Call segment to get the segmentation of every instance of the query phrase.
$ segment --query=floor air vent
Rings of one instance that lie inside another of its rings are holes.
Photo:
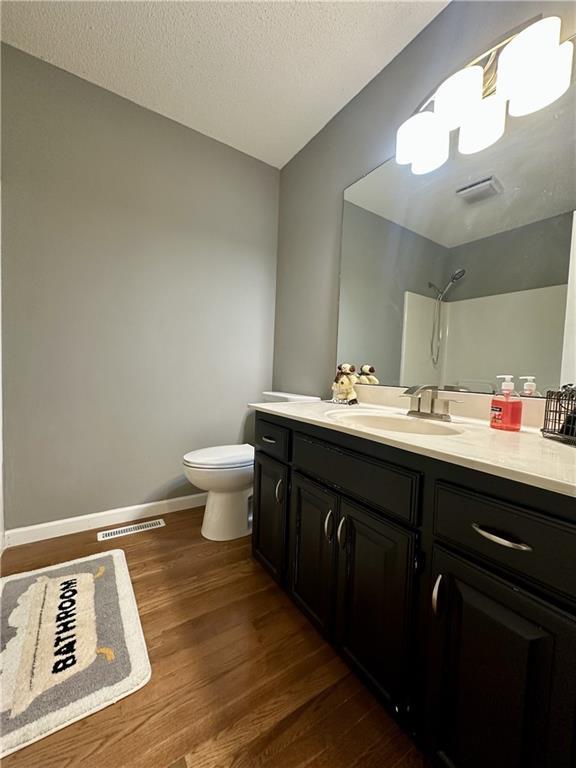
[[[165,523],[163,519],[157,519],[155,520],[149,521],[100,532],[97,535],[97,540],[102,541],[114,538],[157,528],[165,527]]]

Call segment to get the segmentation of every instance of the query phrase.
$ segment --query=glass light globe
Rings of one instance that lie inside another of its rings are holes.
[[[425,129],[421,134],[419,142],[412,160],[411,169],[413,174],[420,175],[428,173],[438,168],[446,162],[449,156],[450,138],[450,134],[444,122],[434,113],[422,113],[430,115],[425,124]]]
[[[497,74],[497,92],[501,97],[509,100],[509,113],[514,116],[526,115],[544,108],[560,97],[570,85],[573,55],[573,42],[567,41],[560,46],[561,21],[559,17],[548,17],[537,22],[521,32],[504,48],[499,56]]]
[[[422,112],[414,115],[404,122],[397,131],[396,144],[396,162],[400,164],[410,164],[417,153],[418,149],[422,140],[425,135],[427,126],[432,113],[428,112]]]
[[[574,46],[572,42],[567,41],[532,69],[526,71],[523,81],[518,83],[509,98],[509,113],[513,116],[521,116],[530,114],[548,106],[562,96],[570,86]]]
[[[403,123],[397,131],[396,154],[396,161],[400,164],[411,164],[411,169],[414,174],[425,174],[439,167],[448,159],[449,151],[449,132],[444,122],[433,112],[425,111],[416,114]]]
[[[449,131],[461,126],[469,110],[482,98],[483,86],[483,68],[477,64],[460,70],[443,82],[434,95],[434,113],[444,120]]]
[[[472,154],[490,146],[500,139],[504,133],[506,116],[506,101],[496,93],[483,99],[470,109],[460,128],[458,148],[462,154]]]
[[[533,68],[535,62],[540,63],[543,57],[548,55],[559,47],[560,39],[561,21],[559,17],[553,16],[541,20],[533,24],[518,34],[501,52],[498,59],[497,78],[497,89],[503,97],[508,98],[512,97],[518,85],[522,86],[525,70]]]

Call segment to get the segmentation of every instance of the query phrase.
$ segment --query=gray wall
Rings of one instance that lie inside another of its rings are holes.
[[[466,276],[456,283],[446,300],[458,300],[564,284],[568,282],[570,259],[572,223],[573,213],[569,212],[449,249],[448,275],[460,267],[466,268]]]
[[[191,493],[180,468],[182,454],[195,448],[242,440],[246,404],[271,384],[277,233],[278,172],[273,168],[14,49],[3,46],[3,289],[6,528],[10,528]]]
[[[576,29],[576,5],[565,2],[453,2],[309,143],[281,172],[279,238],[274,368],[274,383],[277,388],[328,395],[336,363],[340,244],[344,189],[393,155],[397,128],[441,81],[504,36],[508,31],[540,14],[562,16],[566,36]]]
[[[405,290],[434,297],[434,291],[428,288],[428,281],[439,285],[445,281],[448,268],[449,251],[445,247],[349,202],[344,202],[338,330],[338,360],[354,362],[359,365],[365,362],[373,364],[381,381],[391,385],[400,384],[400,372]]]

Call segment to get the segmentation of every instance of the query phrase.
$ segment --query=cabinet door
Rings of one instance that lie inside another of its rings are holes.
[[[339,524],[337,530],[338,562],[338,583],[336,639],[341,651],[399,711],[405,710],[408,698],[409,676],[407,667],[409,630],[412,616],[412,582],[415,546],[415,536],[360,506],[341,501]]]
[[[288,482],[288,467],[258,452],[255,459],[254,487],[253,552],[254,556],[267,567],[270,572],[278,581],[282,581],[285,562],[287,518]]]
[[[337,520],[337,496],[318,485],[295,473],[293,480],[290,510],[290,532],[291,574],[290,587],[293,598],[319,629],[326,634],[330,633],[334,592],[334,581],[335,551],[334,544]]]
[[[457,768],[570,768],[575,765],[574,734],[576,707],[576,620],[568,615],[460,558],[436,549],[433,556],[432,647],[429,716],[433,746],[440,764]]]

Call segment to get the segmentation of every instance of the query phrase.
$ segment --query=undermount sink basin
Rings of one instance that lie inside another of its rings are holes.
[[[373,431],[382,431],[421,435],[450,436],[462,434],[463,430],[453,425],[437,421],[421,419],[404,416],[396,416],[373,412],[367,412],[360,410],[356,410],[352,408],[347,411],[338,410],[326,412],[326,417],[334,421],[347,424],[352,427]]]

